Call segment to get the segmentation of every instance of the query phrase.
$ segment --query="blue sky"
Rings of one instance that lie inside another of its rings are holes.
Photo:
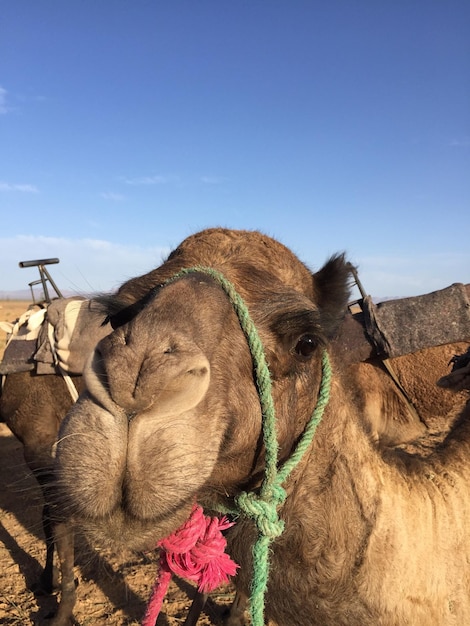
[[[358,269],[367,291],[377,297],[419,295],[458,282],[470,282],[470,2],[447,0],[400,1],[200,0],[166,2],[107,0],[2,0],[0,8],[0,291],[22,289],[37,276],[35,270],[18,269],[19,260],[58,256],[62,262],[51,269],[61,288],[82,293],[112,290],[123,281],[157,266],[165,255],[190,233],[212,225],[261,230],[288,245],[314,270],[333,252],[345,250]]]

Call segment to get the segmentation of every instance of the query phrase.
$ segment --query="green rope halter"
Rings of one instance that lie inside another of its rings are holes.
[[[229,298],[239,319],[240,325],[246,337],[252,357],[262,413],[263,439],[265,450],[265,474],[258,494],[253,492],[242,492],[234,499],[238,508],[237,513],[241,513],[253,520],[258,530],[258,538],[253,547],[253,576],[251,586],[250,606],[252,626],[260,626],[264,625],[264,600],[269,574],[269,546],[274,539],[282,534],[285,524],[279,517],[278,510],[286,499],[286,493],[282,485],[297,465],[310,445],[329,399],[331,379],[331,369],[327,352],[323,350],[322,359],[322,378],[316,407],[292,455],[282,466],[278,469],[278,444],[276,428],[275,410],[272,395],[271,379],[262,344],[257,330],[251,318],[246,305],[232,283],[225,278],[221,272],[209,267],[196,266],[183,269],[165,283],[170,283],[187,274],[199,272],[209,275],[221,286]]]

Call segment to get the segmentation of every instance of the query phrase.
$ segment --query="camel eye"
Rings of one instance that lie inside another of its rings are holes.
[[[312,356],[318,344],[316,339],[313,335],[307,334],[300,337],[297,342],[294,348],[295,354],[304,358],[308,358]]]

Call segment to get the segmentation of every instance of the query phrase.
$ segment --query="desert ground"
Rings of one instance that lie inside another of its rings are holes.
[[[13,322],[22,314],[26,311],[31,302],[27,300],[0,300],[0,322]],[[3,354],[7,336],[6,332],[0,329],[0,360]]]
[[[22,447],[3,422],[0,426],[0,624],[7,626],[34,626],[46,624],[56,605],[57,598],[36,596],[31,590],[38,578],[45,556],[41,519],[42,497],[36,482],[23,460]],[[75,626],[137,626],[144,615],[146,605],[157,570],[157,553],[138,554],[132,553],[115,555],[90,546],[83,537],[77,537],[75,569],[78,599],[75,611]],[[175,626],[184,624],[194,591],[193,587],[183,581],[173,580],[157,624],[161,626]],[[227,587],[213,593],[198,621],[199,625],[220,625],[226,608],[233,598],[233,591]],[[0,321],[15,321],[27,308],[30,303],[26,301],[0,301]],[[0,358],[4,349],[6,334],[0,330]]]

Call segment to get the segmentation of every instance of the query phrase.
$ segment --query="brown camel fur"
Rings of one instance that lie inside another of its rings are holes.
[[[447,434],[449,429],[459,415],[468,398],[468,393],[462,390],[453,392],[446,388],[437,386],[437,381],[449,373],[449,363],[455,355],[464,353],[468,348],[469,342],[461,342],[427,349],[392,359],[389,362],[402,388],[405,392],[405,398],[397,389],[396,385],[389,372],[384,368],[380,359],[376,357],[360,363],[352,363],[349,367],[349,373],[354,383],[353,388],[356,401],[372,438],[381,446],[393,447],[402,444],[416,443],[415,450],[421,445],[425,447],[433,446]],[[419,416],[419,421],[409,410],[410,403]]]
[[[322,377],[321,359],[343,316],[349,293],[347,262],[342,255],[335,256],[313,275],[286,247],[258,233],[215,229],[187,238],[159,269],[125,284],[106,308],[115,330],[99,343],[85,377],[87,389],[62,422],[57,450],[56,469],[62,493],[62,505],[94,538],[139,549],[150,546],[185,522],[195,499],[207,509],[233,505],[240,492],[258,490],[266,462],[261,442],[262,418],[250,351],[233,307],[219,283],[204,272],[193,273],[155,289],[184,266],[199,265],[214,267],[233,283],[246,304],[261,338],[271,374],[280,463],[289,459],[316,405]],[[395,449],[381,451],[366,431],[353,380],[330,351],[333,372],[330,399],[312,444],[284,485],[288,499],[278,508],[285,530],[271,545],[271,563],[264,615],[279,625],[456,625],[470,622],[470,489],[470,425],[467,407],[456,420],[446,438],[423,457]],[[253,522],[243,514],[228,534],[229,550],[241,567],[234,584],[247,594],[252,572],[251,548],[257,535]]]

